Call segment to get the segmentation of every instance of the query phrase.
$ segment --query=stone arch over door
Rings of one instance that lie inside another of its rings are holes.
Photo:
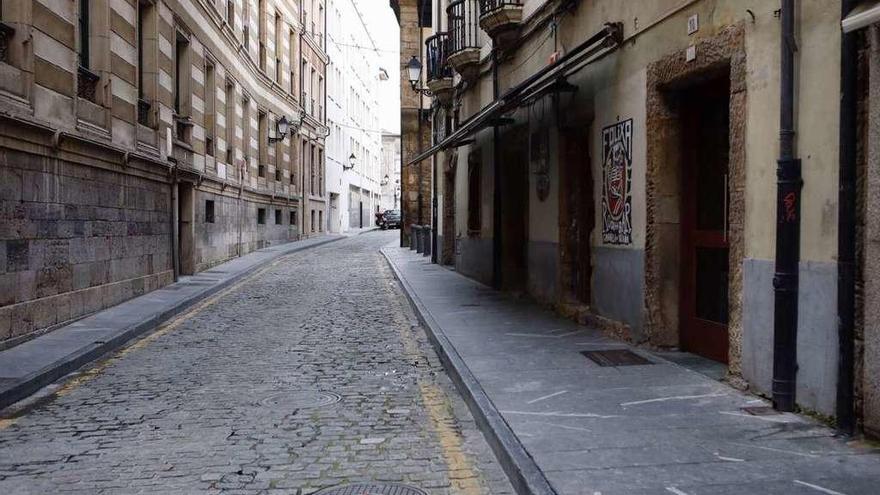
[[[671,93],[727,71],[730,77],[729,228],[729,348],[728,363],[730,375],[739,376],[741,368],[742,323],[742,263],[744,255],[745,167],[745,132],[747,100],[746,83],[746,59],[743,25],[724,27],[714,36],[699,41],[696,46],[697,60],[686,61],[684,49],[649,64],[647,71],[647,136],[645,278],[646,335],[652,344],[667,347],[679,345],[679,268],[681,177],[679,149],[681,126]]]

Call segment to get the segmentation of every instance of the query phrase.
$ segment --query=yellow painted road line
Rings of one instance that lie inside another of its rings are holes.
[[[471,463],[470,456],[464,451],[462,435],[456,426],[457,422],[451,402],[444,389],[434,382],[426,379],[418,381],[422,402],[431,420],[431,426],[440,444],[443,457],[448,469],[448,475],[453,493],[464,495],[479,495],[483,493],[478,472]],[[389,307],[396,304],[401,310],[392,312],[391,322],[397,326],[404,349],[404,354],[407,360],[427,360],[410,330],[410,321],[407,317],[411,310],[403,295],[399,293],[392,273],[380,254],[378,268],[388,279],[394,281],[386,286],[386,293],[389,299]]]

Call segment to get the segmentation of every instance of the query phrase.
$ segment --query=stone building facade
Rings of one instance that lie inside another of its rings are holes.
[[[381,211],[399,209],[401,193],[401,138],[399,134],[383,133],[382,138],[381,160],[382,192]]]
[[[852,412],[874,433],[880,421],[877,346],[880,334],[870,323],[880,303],[871,283],[875,257],[872,224],[873,117],[867,88],[862,100],[859,149],[863,157],[858,207],[857,314],[854,337],[844,330],[848,266],[843,258],[847,225],[842,214],[841,188],[847,108],[835,95],[850,93],[844,86],[841,26],[847,11],[862,20],[873,2],[804,0],[793,2],[796,50],[794,105],[795,150],[804,182],[797,195],[777,197],[777,161],[780,157],[781,66],[783,2],[720,0],[625,2],[610,0],[433,0],[434,23],[424,50],[425,66],[436,63],[425,84],[433,90],[431,114],[433,140],[423,153],[404,152],[404,169],[432,163],[437,181],[434,199],[440,261],[454,265],[458,272],[507,290],[524,293],[566,314],[630,341],[652,347],[681,349],[727,365],[727,380],[762,394],[773,394],[774,364],[781,353],[774,350],[774,280],[777,263],[777,221],[799,222],[799,237],[782,251],[798,250],[796,332],[796,401],[800,407],[833,417]],[[860,75],[870,73],[874,47],[863,33]],[[416,142],[413,125],[403,126],[403,142]]]
[[[169,0],[81,0],[62,2],[38,0],[2,3],[0,14],[0,277],[0,345],[7,346],[52,327],[166,285],[180,275],[189,275],[259,248],[311,235],[321,229],[304,222],[304,177],[322,177],[323,120],[319,111],[303,110],[302,60],[308,59],[321,75],[326,59],[301,46],[322,44],[318,41],[303,42],[304,27],[312,19],[292,0],[202,0],[192,3]],[[308,189],[308,210],[323,211],[324,203],[320,187]],[[293,123],[291,135],[277,140],[276,123],[282,116]],[[302,161],[305,138],[316,147],[314,160]]]
[[[411,165],[407,165],[412,159],[431,146],[431,131],[430,114],[431,100],[423,94],[412,90],[406,67],[412,56],[423,58],[425,39],[432,33],[432,3],[424,0],[390,0],[400,25],[401,91],[401,195],[400,204],[402,217],[401,244],[409,246],[411,225],[431,225],[433,179],[432,163],[428,160]],[[422,71],[419,87],[424,89],[426,81],[426,71]]]

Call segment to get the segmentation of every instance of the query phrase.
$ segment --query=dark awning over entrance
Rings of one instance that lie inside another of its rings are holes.
[[[575,73],[607,53],[617,48],[622,38],[622,26],[618,23],[608,23],[601,31],[579,45],[557,61],[542,69],[505,93],[499,98],[486,106],[458,127],[454,132],[438,143],[405,164],[411,165],[429,158],[441,150],[457,147],[461,145],[478,131],[498,124],[500,117],[533,100],[553,91],[561,85],[567,76]]]

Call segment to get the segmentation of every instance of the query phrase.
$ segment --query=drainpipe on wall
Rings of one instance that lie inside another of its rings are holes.
[[[180,273],[179,248],[179,190],[177,176],[176,164],[172,174],[171,191],[171,234],[172,254],[173,276],[174,283],[178,281]]]
[[[777,220],[774,286],[774,341],[772,394],[774,408],[781,411],[793,411],[796,403],[797,347],[800,229],[800,207],[802,180],[800,159],[795,158],[794,137],[794,105],[795,53],[796,49],[794,0],[783,0],[780,15],[782,21],[780,80],[780,134],[779,145],[780,151],[777,169]]]
[[[238,204],[238,242],[237,249],[239,258],[243,255],[242,239],[243,207],[243,195],[244,165],[239,166],[239,181]]]
[[[493,127],[493,242],[493,261],[492,284],[493,288],[497,289],[501,289],[502,283],[502,229],[501,222],[502,218],[501,205],[501,173],[499,169],[500,132],[497,122]],[[493,47],[492,56],[492,70],[493,100],[497,101],[499,97],[498,62],[498,51]]]
[[[853,433],[855,428],[854,393],[854,332],[855,310],[856,203],[858,59],[857,32],[842,33],[841,48],[841,97],[839,138],[838,255],[838,296],[837,301],[839,354],[836,405],[837,427],[840,432],[848,435]],[[856,2],[852,0],[843,0],[842,5],[841,19],[846,19]]]

